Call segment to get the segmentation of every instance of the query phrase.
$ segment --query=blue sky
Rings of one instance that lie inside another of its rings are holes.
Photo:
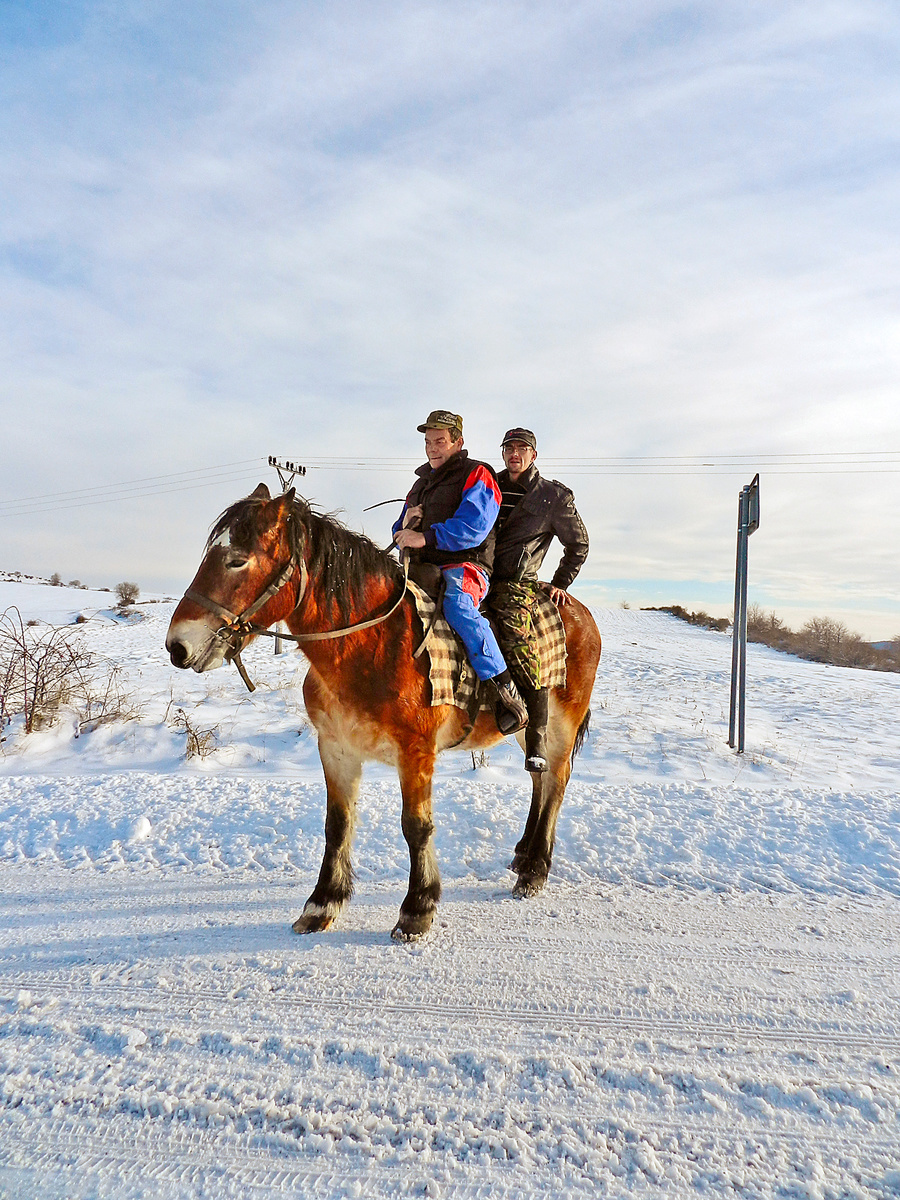
[[[813,614],[836,616],[873,638],[900,633],[897,556],[900,465],[900,255],[897,242],[900,12],[890,3],[527,3],[106,3],[40,5],[0,0],[0,469],[0,567],[110,584],[124,578],[180,592],[193,572],[207,527],[222,508],[266,477],[269,452],[311,462],[305,492],[380,540],[387,540],[391,509],[363,515],[364,506],[404,493],[422,450],[415,426],[433,406],[463,413],[470,452],[495,460],[502,430],[519,422],[537,430],[544,471],[573,485],[594,548],[577,589],[586,600],[731,608],[737,492],[760,470],[763,522],[751,542],[751,598],[797,625]],[[77,490],[158,477],[159,485],[75,494]]]

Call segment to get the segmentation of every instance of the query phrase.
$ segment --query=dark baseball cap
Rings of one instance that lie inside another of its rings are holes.
[[[462,417],[447,410],[433,410],[428,416],[425,422],[417,426],[417,430],[422,433],[429,429],[447,429],[457,431],[461,436],[463,427],[463,421]]]
[[[527,444],[537,453],[537,447],[536,436],[531,430],[520,427],[515,427],[506,432],[501,443],[501,447],[510,442],[517,441]]]

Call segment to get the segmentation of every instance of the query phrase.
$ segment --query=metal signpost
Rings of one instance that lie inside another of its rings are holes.
[[[728,745],[740,753],[744,752],[745,724],[748,566],[748,537],[759,527],[759,474],[757,473],[752,482],[744,487],[739,495],[733,633],[731,690]]]

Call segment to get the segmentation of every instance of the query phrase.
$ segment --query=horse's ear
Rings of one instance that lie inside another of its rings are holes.
[[[267,500],[271,499],[269,490],[266,484],[261,482],[251,495],[251,498]]]
[[[297,490],[291,487],[287,492],[271,500],[267,510],[271,516],[274,524],[284,523],[290,515],[295,495]]]

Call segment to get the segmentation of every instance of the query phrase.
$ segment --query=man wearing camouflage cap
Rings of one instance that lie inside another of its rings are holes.
[[[536,577],[554,536],[562,543],[564,553],[549,586],[550,596],[559,607],[569,602],[567,591],[588,556],[589,543],[587,531],[574,505],[573,492],[557,481],[544,479],[536,469],[537,443],[533,431],[517,426],[507,431],[501,444],[505,468],[497,477],[501,492],[501,507],[497,525],[494,564],[488,607],[496,627],[500,645],[528,709],[529,718],[525,736],[526,770],[536,774],[546,769],[546,735],[548,716],[549,690],[541,685],[540,662],[532,623],[542,585]]]
[[[494,551],[494,527],[500,507],[500,493],[493,467],[470,458],[463,446],[462,417],[445,410],[435,410],[417,430],[425,435],[426,463],[415,471],[418,477],[393,528],[395,543],[415,561],[435,564],[444,578],[443,616],[462,639],[478,679],[491,683],[497,706],[498,727],[506,734],[524,727],[528,715],[487,619],[478,610],[487,592]]]

